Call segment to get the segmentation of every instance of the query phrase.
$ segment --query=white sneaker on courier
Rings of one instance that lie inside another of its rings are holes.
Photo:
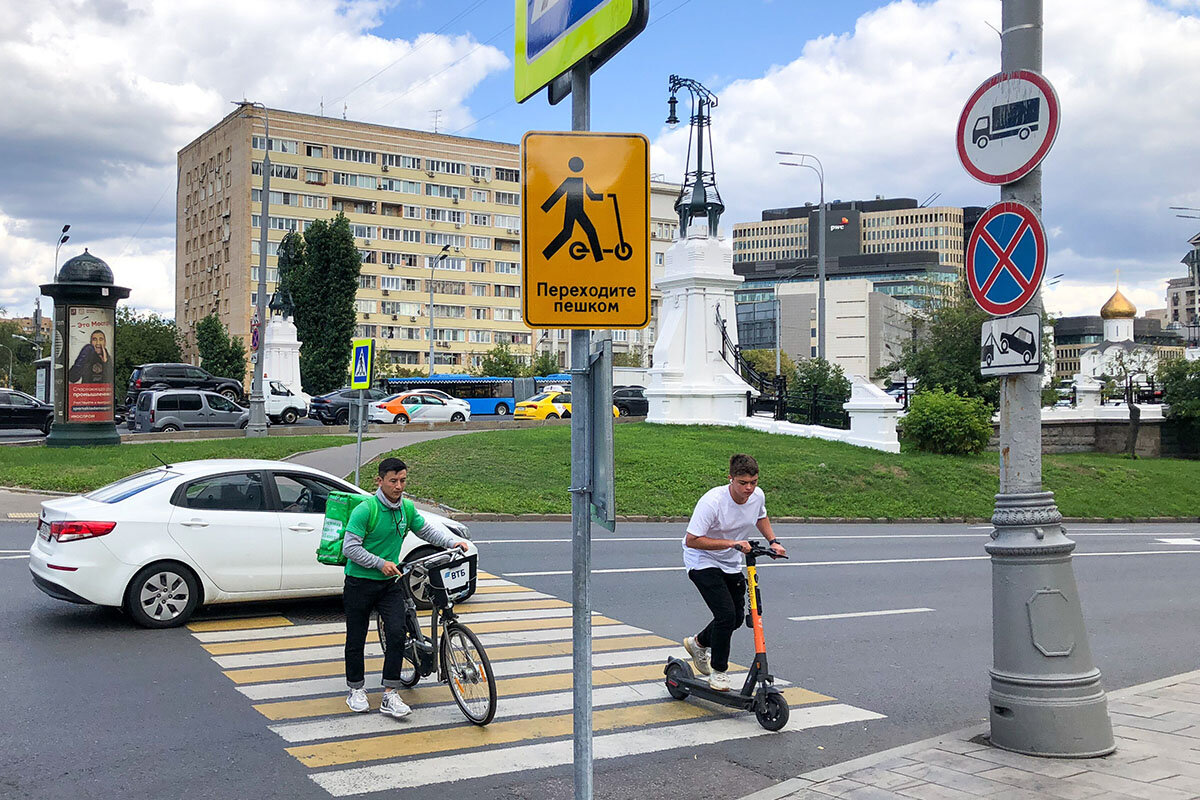
[[[709,676],[709,688],[715,691],[727,692],[731,690],[731,684],[729,676],[727,672],[720,672],[714,671]]]
[[[694,637],[686,637],[682,642],[685,649],[688,653],[698,673],[705,675],[710,674],[711,670],[709,662],[709,652],[708,648],[701,647]]]

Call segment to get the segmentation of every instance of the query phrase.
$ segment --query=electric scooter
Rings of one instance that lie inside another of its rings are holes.
[[[747,621],[754,631],[755,649],[754,660],[740,692],[724,692],[711,689],[705,679],[696,677],[687,661],[672,657],[668,658],[664,669],[666,688],[673,698],[682,700],[691,695],[719,704],[748,711],[753,710],[760,725],[769,731],[778,731],[784,727],[789,717],[789,707],[780,690],[774,686],[774,677],[769,673],[763,632],[761,599],[758,588],[756,561],[757,557],[785,558],[764,547],[756,540],[750,540],[751,549],[745,556],[747,568],[747,589],[750,600],[750,611]]]
[[[613,248],[603,248],[601,252],[614,254],[621,261],[629,260],[633,253],[633,248],[625,239],[621,222],[618,199],[616,193],[608,193],[608,197],[612,200],[618,235],[618,244]],[[591,254],[590,248],[581,241],[571,242],[568,248],[569,255],[576,260],[582,260]]]

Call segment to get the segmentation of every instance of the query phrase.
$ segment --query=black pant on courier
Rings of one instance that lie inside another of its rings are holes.
[[[713,620],[697,635],[696,640],[701,647],[711,648],[709,664],[714,672],[727,672],[732,633],[743,623],[746,586],[745,577],[740,573],[727,573],[717,567],[688,571],[689,578],[696,586],[713,615]]]
[[[377,610],[383,619],[387,643],[382,673],[382,685],[386,688],[399,688],[403,684],[399,682],[406,635],[404,594],[397,580],[379,580],[345,576],[343,600],[346,620],[345,669],[347,684],[350,689],[363,688],[365,682],[364,671],[364,652],[372,611]]]

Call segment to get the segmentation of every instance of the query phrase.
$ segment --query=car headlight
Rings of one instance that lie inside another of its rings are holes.
[[[452,533],[459,537],[467,540],[471,540],[469,529],[465,524],[454,520],[447,519],[446,526]]]

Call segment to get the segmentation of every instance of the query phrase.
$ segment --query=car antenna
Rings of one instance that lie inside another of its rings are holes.
[[[167,463],[155,454],[151,451],[153,457],[161,463],[166,469],[170,469],[172,465]]]

